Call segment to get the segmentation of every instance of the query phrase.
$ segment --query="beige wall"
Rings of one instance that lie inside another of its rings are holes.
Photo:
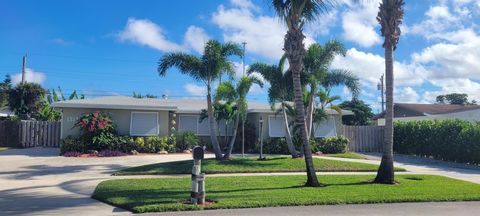
[[[130,124],[131,112],[139,111],[140,112],[153,112],[155,111],[133,110],[104,109],[88,109],[66,108],[62,108],[62,138],[69,136],[75,136],[75,137],[80,135],[80,130],[74,127],[75,122],[84,114],[94,112],[98,110],[106,112],[111,114],[113,120],[119,134],[122,135],[129,135],[130,131]],[[169,134],[169,115],[168,111],[158,111],[159,135],[164,136]]]

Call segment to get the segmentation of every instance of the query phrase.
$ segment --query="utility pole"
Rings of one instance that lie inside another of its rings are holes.
[[[245,155],[244,151],[245,145],[245,120],[242,120],[242,157],[246,156]],[[243,76],[245,76],[245,56],[246,46],[246,42],[243,42],[243,55],[242,60],[243,72]]]
[[[22,76],[21,83],[23,84],[25,83],[26,75],[26,59],[27,55],[24,55],[22,61]]]
[[[385,106],[384,91],[384,74],[382,74],[380,78],[380,81],[377,87],[379,88],[377,89],[381,91],[381,109],[383,113],[385,111],[384,104]]]
[[[243,55],[242,60],[243,72],[243,76],[245,76],[245,58],[246,44],[247,44],[246,42],[242,42],[243,46]]]

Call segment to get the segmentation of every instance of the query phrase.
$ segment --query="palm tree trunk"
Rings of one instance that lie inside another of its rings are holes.
[[[392,44],[387,42],[385,46],[385,54],[386,76],[386,106],[385,119],[384,140],[383,153],[381,163],[374,181],[375,183],[388,184],[395,184],[394,176],[393,155],[393,116],[394,112],[393,99],[394,83],[393,52],[393,48]]]
[[[288,122],[288,118],[285,107],[283,101],[282,103],[282,111],[284,120],[285,128],[285,137],[288,149],[293,158],[297,158],[301,156],[299,152],[295,149],[295,147],[293,143],[292,137]]]
[[[207,104],[208,116],[210,128],[210,134],[212,145],[215,155],[216,159],[222,159],[222,152],[219,145],[217,137],[216,122],[214,118],[212,103],[211,90],[210,81],[207,85]]]
[[[310,147],[308,138],[307,134],[307,130],[305,120],[305,110],[303,102],[303,95],[301,83],[301,72],[303,68],[303,59],[305,54],[305,50],[304,46],[303,41],[305,37],[300,29],[293,26],[286,33],[285,40],[284,49],[290,64],[290,69],[292,72],[294,92],[294,99],[296,111],[296,123],[301,129],[301,138],[304,149],[305,162],[306,166],[307,178],[306,186],[318,187],[322,185],[318,181],[313,163],[312,152]]]
[[[309,96],[309,101],[307,117],[307,133],[309,141],[311,136],[312,136],[313,120],[313,114],[315,109],[314,104],[314,94],[315,90],[311,90],[311,94]]]
[[[245,120],[242,120],[242,156],[244,156],[245,139],[245,129],[244,131],[245,127]]]
[[[236,137],[238,129],[238,128],[240,117],[239,113],[237,113],[234,125],[232,138],[230,140],[230,144],[229,142],[228,148],[224,156],[224,159],[229,159],[230,157],[231,156],[235,141],[236,141]]]

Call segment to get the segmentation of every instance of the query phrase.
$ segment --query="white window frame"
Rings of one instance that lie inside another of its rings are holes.
[[[130,128],[129,132],[130,136],[158,136],[159,134],[160,129],[159,120],[159,113],[157,112],[146,112],[132,111],[131,113],[130,124]],[[155,114],[156,118],[156,134],[133,134],[132,131],[133,118],[133,114]]]
[[[178,117],[178,121],[179,127],[182,123],[181,122],[181,116],[196,117],[196,128],[195,135],[200,136],[208,136],[211,134],[200,134],[199,131],[200,121],[199,123],[200,115],[193,115],[183,114],[179,114]],[[208,118],[203,121],[207,120],[208,122]]]
[[[278,138],[285,137],[285,133],[286,133],[284,126],[285,128],[285,122],[284,122],[285,120],[282,121],[283,127],[283,131],[284,135],[282,136],[272,136],[271,120],[269,119],[274,118],[283,118],[283,116],[273,115],[269,115],[268,118],[268,127],[269,137],[272,138]]]
[[[338,136],[337,132],[336,123],[335,117],[330,116],[327,118],[330,118],[326,121],[330,120],[333,121],[333,126],[335,133],[334,137],[335,136]],[[317,136],[316,134],[316,130],[318,127],[318,123],[316,126],[314,123],[314,137],[317,138],[326,138],[326,136]]]

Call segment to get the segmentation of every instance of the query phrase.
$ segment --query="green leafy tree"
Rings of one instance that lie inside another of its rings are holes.
[[[8,93],[9,91],[12,87],[11,77],[8,75],[6,75],[4,80],[1,84],[0,82],[0,108],[7,107],[8,105]]]
[[[37,118],[42,107],[42,100],[45,95],[45,91],[39,84],[35,83],[20,83],[16,85],[16,86],[9,90],[9,94],[8,103],[10,109],[15,112],[18,117],[23,120],[27,120],[33,118]]]
[[[222,100],[230,101],[235,103],[235,119],[233,123],[234,124],[233,133],[232,137],[227,147],[227,150],[224,156],[225,159],[229,159],[231,155],[237,135],[238,127],[241,122],[242,126],[242,143],[244,140],[244,125],[247,119],[248,105],[246,97],[251,88],[253,84],[257,84],[263,88],[263,82],[255,77],[249,77],[245,76],[240,78],[235,87],[232,83],[226,82],[220,84],[217,89],[216,98],[217,101]]]
[[[231,56],[243,56],[243,51],[240,45],[232,43],[228,43],[222,44],[214,39],[207,42],[202,56],[200,57],[193,55],[180,52],[168,53],[163,56],[160,60],[158,70],[160,76],[165,76],[168,69],[172,67],[177,67],[181,73],[188,75],[197,81],[202,82],[207,88],[207,108],[210,127],[210,136],[216,159],[222,159],[223,155],[217,139],[216,122],[214,118],[212,98],[212,84],[220,78],[223,73],[228,73],[231,77],[235,72],[232,62],[228,58]]]
[[[133,92],[132,96],[135,98],[158,98],[158,96],[150,94],[143,95],[140,93]]]
[[[385,50],[385,67],[386,95],[385,128],[383,153],[381,163],[374,181],[375,183],[388,184],[394,184],[395,182],[394,178],[393,157],[393,116],[394,112],[393,107],[394,75],[394,59],[393,54],[399,41],[401,33],[400,25],[402,24],[404,16],[404,0],[382,0],[377,17],[378,22],[381,26],[381,32],[384,39],[383,46]]]
[[[288,102],[293,98],[292,89],[292,79],[291,72],[284,69],[286,58],[284,57],[280,59],[280,60],[278,65],[270,65],[262,63],[255,63],[251,65],[248,70],[248,74],[258,73],[270,84],[270,88],[268,90],[268,94],[269,102],[272,108],[272,109],[276,109],[276,104],[280,104],[280,110],[284,119],[285,129],[285,137],[288,149],[293,158],[301,157],[301,154],[296,150],[293,142],[292,133],[290,129],[290,125],[288,121]]]
[[[440,95],[436,97],[436,102],[439,104],[445,104],[464,105],[476,105],[476,101],[472,99],[471,103],[468,99],[468,94],[452,93],[453,94]]]
[[[340,108],[345,110],[349,110],[353,112],[354,113],[353,117],[352,115],[342,116],[343,124],[348,125],[354,125],[358,126],[367,125],[371,125],[372,123],[372,119],[374,115],[370,106],[360,99],[354,98],[350,101],[345,101],[340,104],[339,105]]]

